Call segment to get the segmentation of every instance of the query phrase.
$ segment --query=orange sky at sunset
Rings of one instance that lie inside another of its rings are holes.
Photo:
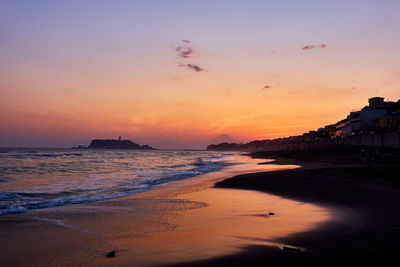
[[[210,11],[213,2],[204,2],[201,7],[193,2],[177,5],[158,2],[125,3],[109,9],[104,2],[89,2],[79,7],[79,12],[64,7],[29,3],[25,5],[0,0],[0,33],[6,40],[0,48],[1,92],[0,104],[1,146],[68,146],[88,143],[93,138],[115,138],[121,135],[126,139],[161,147],[168,147],[167,143],[175,143],[179,147],[201,148],[211,139],[221,134],[227,134],[241,142],[300,134],[343,119],[350,111],[365,106],[369,97],[380,96],[393,100],[400,98],[400,70],[399,66],[400,28],[398,18],[399,4],[388,0],[388,6],[380,6],[378,1],[366,1],[364,5],[354,3],[345,7],[333,4],[305,4],[295,13],[290,10],[279,16],[284,8],[278,1],[256,1],[250,6],[244,1],[227,7],[220,2]]]

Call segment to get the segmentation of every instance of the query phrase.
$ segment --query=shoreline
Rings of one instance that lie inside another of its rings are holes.
[[[129,265],[133,264],[157,266],[228,254],[239,251],[242,245],[256,243],[268,243],[264,241],[246,240],[235,236],[226,244],[226,238],[219,234],[225,231],[224,224],[229,221],[219,222],[219,216],[224,213],[226,218],[234,215],[232,222],[241,221],[240,225],[227,228],[239,230],[239,226],[251,225],[266,221],[263,217],[253,215],[265,211],[254,210],[256,202],[261,208],[266,200],[278,199],[274,202],[295,206],[301,203],[268,196],[262,193],[250,192],[245,194],[240,190],[229,190],[212,188],[217,181],[239,174],[257,171],[292,168],[299,166],[257,165],[266,160],[257,160],[245,158],[245,163],[236,165],[228,165],[222,170],[156,186],[149,191],[112,200],[32,210],[25,213],[4,215],[0,217],[0,248],[5,255],[2,260],[2,266],[41,266],[46,265],[69,266],[100,266]],[[308,205],[303,208],[311,214],[323,213],[314,219],[291,218],[299,221],[296,229],[305,229],[309,223],[323,220],[324,210],[313,211],[313,206]],[[215,244],[215,250],[208,250],[206,243],[187,254],[186,250],[203,239],[202,231],[209,234]],[[164,242],[176,239],[178,249],[172,251]],[[213,227],[209,228],[206,218],[214,220],[213,226],[219,225],[219,230]],[[238,203],[242,203],[242,214],[234,214]],[[104,255],[114,250],[116,258],[110,259]],[[287,214],[276,220],[284,220],[292,215]],[[251,233],[254,229],[239,231]],[[251,197],[255,200],[251,202],[247,197]],[[252,237],[259,236],[253,232]]]
[[[151,266],[194,266],[211,265],[228,266],[237,265],[258,266],[262,264],[274,266],[346,266],[373,263],[377,266],[389,266],[400,247],[400,218],[395,212],[400,209],[400,193],[397,189],[370,181],[366,183],[354,179],[357,172],[372,167],[333,164],[329,161],[311,162],[299,161],[282,157],[275,160],[249,159],[247,165],[228,165],[222,170],[156,186],[150,191],[106,201],[36,210],[20,215],[0,216],[0,247],[7,257],[2,261],[7,266],[41,265],[86,266],[129,266],[133,264]],[[291,231],[283,229],[282,234],[270,235],[269,231],[281,231],[279,226],[291,225]],[[346,178],[338,179],[334,175],[347,173],[349,168],[353,170]],[[114,250],[117,258],[109,259],[104,256]],[[273,209],[273,216],[267,216],[265,206]],[[259,227],[268,227],[260,232],[252,232]],[[214,242],[214,247],[206,244],[205,239]],[[205,227],[211,221],[215,229]],[[241,213],[237,215],[237,208],[243,205]],[[220,222],[220,216],[231,219]]]
[[[302,168],[280,171],[239,175],[216,183],[215,188],[232,188],[259,191],[306,203],[311,203],[336,210],[336,217],[329,221],[321,224],[315,228],[302,233],[297,233],[278,239],[279,242],[307,248],[303,253],[297,253],[293,251],[284,251],[272,247],[260,246],[248,246],[240,253],[215,258],[203,261],[195,261],[175,266],[195,266],[210,265],[227,266],[236,265],[257,266],[261,263],[273,266],[359,266],[364,265],[371,266],[396,266],[398,251],[400,247],[400,216],[398,212],[400,208],[399,174],[400,168],[393,165],[386,165],[367,166],[356,164],[341,165],[336,162],[321,160],[317,162],[309,161],[301,161],[291,158],[280,157],[271,163],[301,164]]]

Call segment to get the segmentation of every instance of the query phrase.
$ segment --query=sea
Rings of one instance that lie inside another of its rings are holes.
[[[235,156],[236,152],[186,151],[162,150],[93,150],[87,149],[77,150],[73,149],[17,148],[0,148],[0,215],[12,213],[19,213],[34,209],[106,200],[139,193],[150,190],[153,186],[187,178],[214,171],[219,170],[227,158]]]

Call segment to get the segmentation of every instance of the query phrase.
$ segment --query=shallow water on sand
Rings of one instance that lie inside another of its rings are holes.
[[[212,172],[187,179],[156,186],[152,190],[127,197],[106,201],[36,210],[21,214],[8,214],[0,217],[0,248],[4,253],[3,263],[13,266],[23,266],[28,262],[32,265],[43,266],[47,265],[68,266],[155,266],[205,259],[239,252],[244,246],[255,244],[279,247],[276,239],[295,233],[309,230],[330,218],[331,214],[329,210],[306,203],[302,203],[255,191],[212,188],[215,182],[238,174],[259,171],[297,168],[299,166],[285,166],[269,164],[263,165],[256,164],[265,161],[238,156],[241,164],[227,165],[220,171]],[[116,251],[116,258],[108,258],[104,255],[110,251]]]
[[[276,241],[279,237],[284,237],[295,233],[307,231],[330,219],[332,215],[330,210],[310,204],[286,199],[273,195],[251,190],[243,190],[212,188],[215,182],[228,177],[248,172],[269,171],[298,168],[296,165],[276,165],[272,164],[258,165],[266,160],[243,158],[241,164],[228,166],[219,171],[206,174],[182,181],[160,186],[148,192],[134,197],[134,198],[143,197],[147,199],[165,199],[183,201],[179,204],[187,203],[179,208],[166,211],[164,218],[173,219],[163,226],[171,224],[170,230],[155,232],[145,237],[124,239],[111,237],[117,249],[117,257],[111,260],[106,258],[97,258],[94,265],[106,266],[135,264],[139,266],[155,266],[207,259],[214,257],[233,254],[240,251],[246,245],[263,245],[281,248],[285,245]]]
[[[280,198],[281,197],[255,191],[212,188],[182,195],[178,198],[201,203],[205,201],[206,205],[200,208],[187,210],[175,220],[176,226],[173,230],[155,234],[148,238],[120,242],[121,252],[114,261],[100,260],[102,264],[106,265],[134,263],[140,266],[144,265],[148,266],[178,263],[207,259],[223,255],[228,255],[239,252],[243,246],[252,245],[263,245],[281,248],[285,245],[276,241],[277,238],[287,236],[291,234],[310,230],[318,224],[329,219],[331,215],[327,210],[316,206]]]

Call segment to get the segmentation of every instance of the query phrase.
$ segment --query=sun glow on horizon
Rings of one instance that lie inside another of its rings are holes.
[[[109,138],[121,135],[139,142],[162,145],[169,142],[182,147],[204,147],[208,140],[224,133],[244,142],[256,139],[267,139],[300,134],[336,122],[344,117],[352,110],[365,106],[369,97],[380,96],[398,100],[400,96],[399,54],[400,40],[398,33],[400,3],[394,2],[382,6],[379,1],[367,1],[362,4],[342,2],[326,3],[307,1],[301,4],[293,0],[293,9],[287,10],[284,4],[277,1],[254,1],[251,6],[244,0],[226,5],[225,1],[183,2],[146,1],[109,3],[105,1],[88,1],[51,4],[47,1],[21,1],[17,2],[5,1],[0,3],[0,32],[4,41],[0,49],[0,69],[2,76],[0,83],[0,146],[66,146],[77,145],[95,138]]]

